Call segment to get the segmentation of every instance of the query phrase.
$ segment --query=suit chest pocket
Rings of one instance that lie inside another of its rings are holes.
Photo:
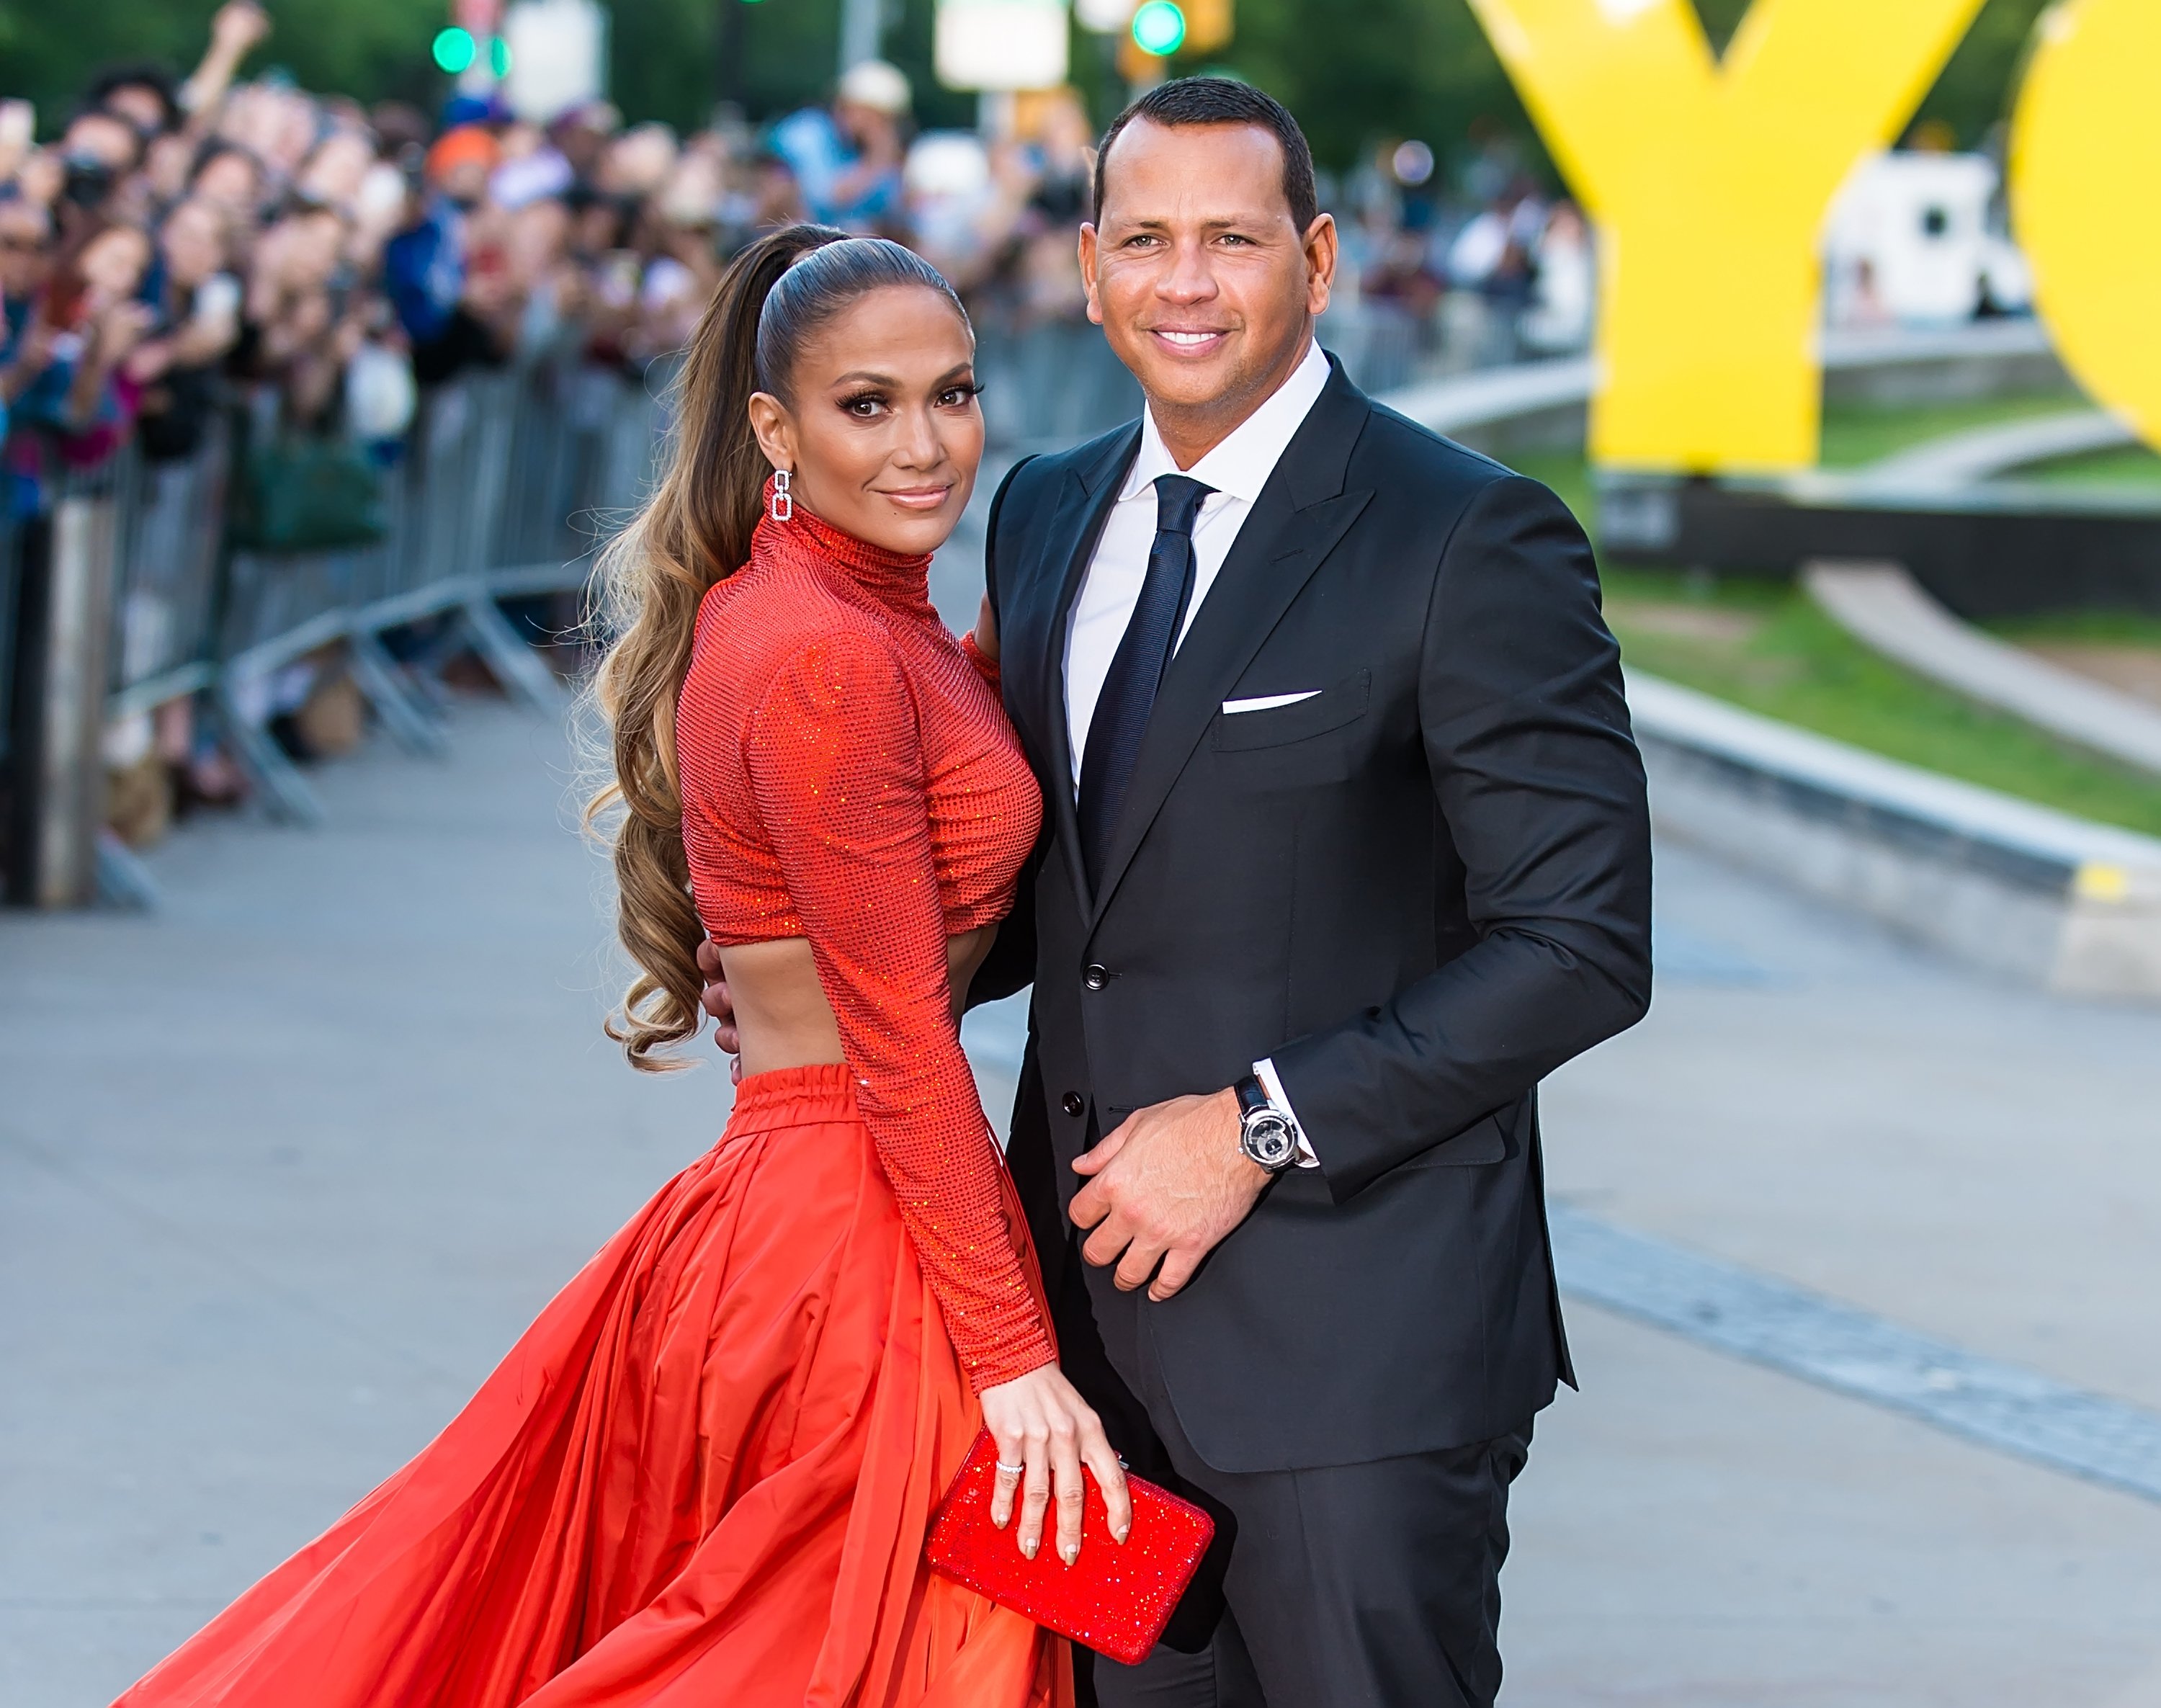
[[[1361,745],[1359,723],[1368,713],[1371,694],[1371,671],[1362,669],[1316,693],[1296,690],[1228,701],[1211,721],[1211,749],[1225,757],[1226,768],[1236,780],[1253,787],[1284,787],[1342,780],[1351,774]]]

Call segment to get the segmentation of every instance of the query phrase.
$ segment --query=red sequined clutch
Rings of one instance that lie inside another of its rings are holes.
[[[993,1438],[986,1431],[980,1436],[941,1503],[925,1548],[931,1566],[1000,1604],[1103,1655],[1129,1665],[1143,1661],[1152,1649],[1212,1539],[1216,1524],[1205,1512],[1149,1482],[1128,1476],[1133,1516],[1128,1540],[1119,1544],[1109,1532],[1106,1503],[1092,1476],[1086,1475],[1080,1555],[1070,1569],[1058,1558],[1049,1515],[1043,1544],[1032,1561],[1019,1551],[1013,1523],[1002,1530],[994,1528],[989,1513],[997,1457]]]

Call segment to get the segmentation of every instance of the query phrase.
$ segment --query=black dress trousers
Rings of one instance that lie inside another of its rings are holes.
[[[1134,1471],[1201,1505],[1217,1518],[1217,1544],[1153,1656],[1133,1668],[1076,1650],[1081,1708],[1491,1708],[1501,1686],[1499,1575],[1508,1549],[1507,1510],[1509,1487],[1528,1459],[1531,1420],[1493,1440],[1352,1466],[1281,1472],[1226,1473],[1208,1467],[1189,1444],[1143,1350],[1143,1394],[1125,1383],[1105,1358],[1075,1237],[1058,1262],[1053,1311],[1065,1371],[1103,1419],[1110,1440]]]

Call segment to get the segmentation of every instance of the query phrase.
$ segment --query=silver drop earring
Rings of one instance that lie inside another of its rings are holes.
[[[776,523],[785,523],[792,519],[794,508],[790,487],[792,475],[790,470],[778,469],[774,471],[773,493],[769,508],[770,517]]]

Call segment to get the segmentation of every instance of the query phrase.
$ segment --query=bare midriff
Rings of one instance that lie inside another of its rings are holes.
[[[809,940],[796,937],[723,947],[721,957],[740,1037],[742,1071],[745,1075],[810,1065],[841,1064],[846,1060],[835,1016],[820,983]],[[997,929],[995,924],[953,935],[947,940],[949,978],[956,1024],[965,1005],[970,983],[989,951]]]

